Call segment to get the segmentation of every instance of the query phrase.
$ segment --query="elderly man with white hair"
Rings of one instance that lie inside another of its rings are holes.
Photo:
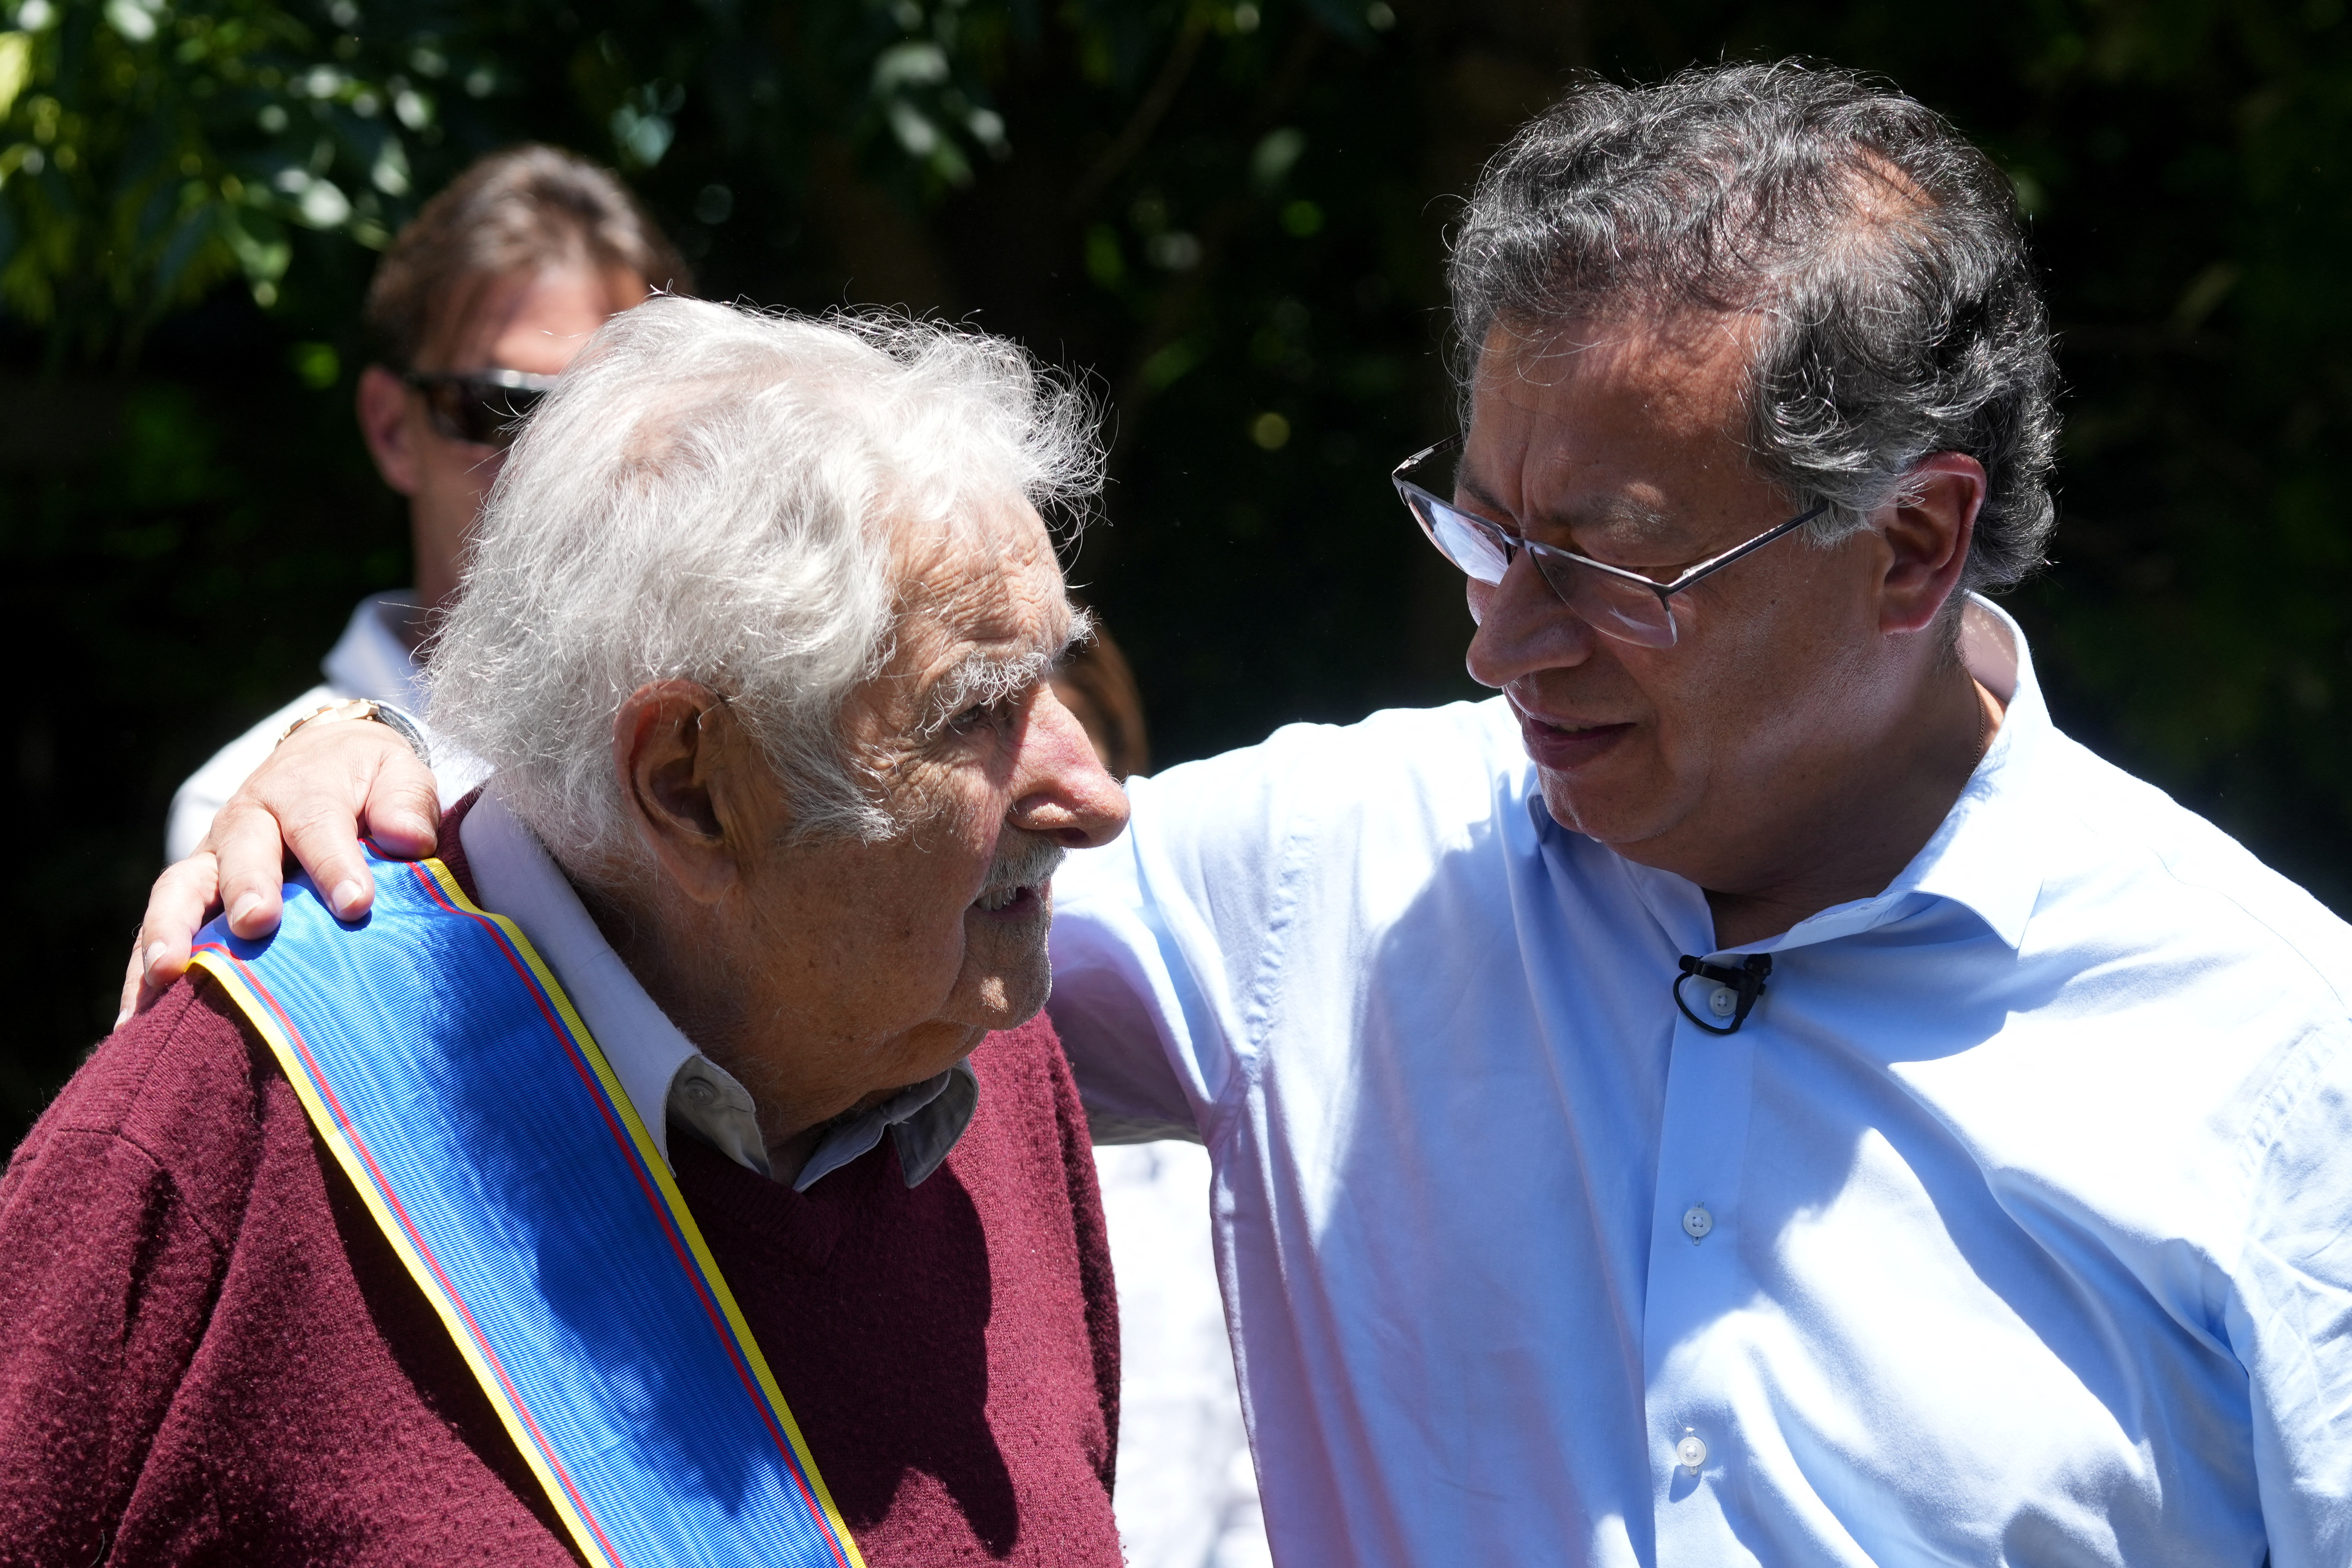
[[[11,1321],[0,1369],[0,1534],[16,1561],[1118,1563],[1109,1489],[1116,1422],[1116,1320],[1084,1119],[1043,1005],[1051,873],[1064,851],[1114,837],[1126,806],[1048,679],[1078,625],[1037,508],[1084,495],[1097,475],[1089,410],[1006,342],[903,321],[802,321],[659,299],[608,326],[547,403],[501,477],[430,674],[436,731],[493,770],[417,868],[377,861],[373,909],[346,922],[335,890],[292,885],[273,939],[208,928],[189,976],[102,1045],[32,1131],[0,1186],[0,1284]]]

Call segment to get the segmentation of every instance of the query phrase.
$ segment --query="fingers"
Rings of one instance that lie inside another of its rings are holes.
[[[125,978],[117,1026],[148,1006],[186,970],[194,936],[213,911],[226,906],[231,930],[241,938],[259,939],[275,930],[280,921],[285,862],[289,852],[310,875],[337,915],[349,921],[367,912],[374,887],[359,840],[362,825],[385,853],[407,858],[429,854],[437,847],[438,797],[434,777],[398,735],[382,724],[345,721],[308,726],[284,742],[223,806],[197,854],[166,870],[155,884]]]
[[[135,937],[120,994],[118,1010],[112,1027],[118,1030],[139,1011],[144,969],[140,944]]]
[[[362,818],[369,836],[383,854],[397,858],[420,858],[436,849],[440,816],[438,785],[433,774],[404,744],[382,754],[377,769],[362,804]]]
[[[122,994],[116,1026],[145,1009],[187,969],[194,936],[216,907],[217,868],[213,854],[201,848],[195,855],[167,868],[155,883],[135,944]]]
[[[439,811],[432,776],[396,733],[370,721],[316,723],[290,736],[241,787],[214,822],[215,847],[219,850],[221,891],[234,931],[255,939],[275,929],[279,917],[284,859],[289,853],[307,871],[331,910],[344,921],[357,920],[371,908],[374,888],[359,840],[362,818],[371,833],[383,835],[387,852],[426,853],[436,845]]]
[[[275,930],[282,910],[285,845],[278,821],[269,809],[247,795],[253,786],[251,779],[216,815],[205,842],[216,857],[217,898],[227,912],[231,930],[241,938],[257,939]]]
[[[346,921],[357,920],[372,906],[374,884],[359,841],[358,804],[323,799],[315,805],[307,800],[282,812],[278,821],[284,834],[284,850],[302,866],[336,915]]]
[[[345,722],[320,737],[313,756],[296,755],[259,793],[283,832],[283,847],[308,873],[339,919],[356,921],[371,908],[375,887],[358,838],[363,828],[383,853],[402,858],[422,857],[436,847],[439,817],[437,787],[433,776],[403,741],[381,725]],[[268,911],[257,905],[257,918]]]

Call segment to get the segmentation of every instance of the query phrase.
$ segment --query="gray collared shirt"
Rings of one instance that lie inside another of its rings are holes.
[[[460,837],[483,907],[515,921],[551,968],[619,1079],[666,1162],[673,1165],[666,1125],[674,1119],[738,1163],[773,1179],[751,1096],[737,1079],[698,1051],[657,1006],[609,946],[551,857],[492,790],[486,793],[461,823]],[[932,1078],[900,1089],[877,1106],[834,1120],[792,1185],[800,1192],[874,1149],[887,1131],[894,1138],[908,1185],[918,1185],[938,1169],[961,1137],[976,1110],[979,1084],[967,1060]]]

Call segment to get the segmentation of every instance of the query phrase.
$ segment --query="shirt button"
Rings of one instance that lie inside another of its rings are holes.
[[[1682,1228],[1696,1243],[1705,1238],[1714,1228],[1714,1221],[1710,1212],[1704,1205],[1692,1205],[1682,1217]]]
[[[1710,1011],[1719,1018],[1729,1018],[1737,1010],[1738,996],[1735,991],[1726,986],[1717,986],[1708,994],[1707,1003]]]
[[[1677,1461],[1685,1468],[1696,1473],[1704,1465],[1708,1452],[1706,1443],[1694,1433],[1686,1432],[1677,1444],[1675,1451]]]

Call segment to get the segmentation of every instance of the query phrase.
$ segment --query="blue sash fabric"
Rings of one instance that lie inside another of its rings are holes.
[[[738,1564],[863,1567],[766,1363],[667,1170],[610,1067],[550,972],[513,924],[472,905],[443,863],[386,861],[369,848],[378,892],[371,914],[353,926],[337,921],[307,879],[287,886],[283,923],[272,938],[247,942],[217,920],[198,935],[195,962],[215,976],[271,1046],[317,1128],[444,1321],[589,1562],[598,1565]]]

